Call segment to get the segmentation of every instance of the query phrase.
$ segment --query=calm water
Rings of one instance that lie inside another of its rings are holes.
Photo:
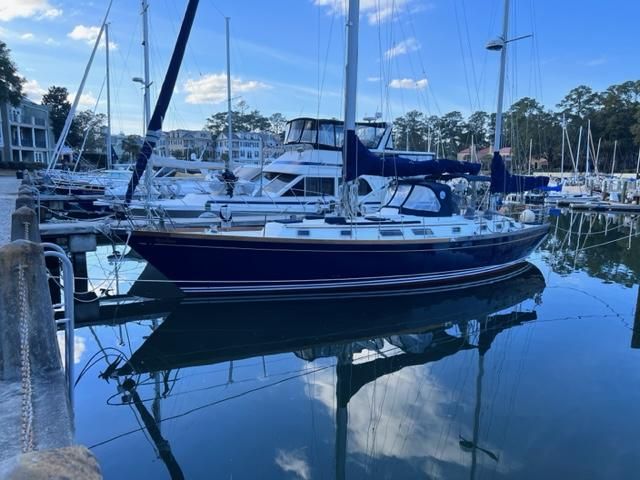
[[[78,329],[77,372],[84,370],[76,389],[77,441],[92,447],[107,479],[143,478],[304,479],[360,478],[529,479],[636,479],[640,468],[640,334],[633,338],[640,267],[640,242],[628,236],[636,234],[636,222],[623,217],[564,216],[553,222],[552,237],[544,248],[532,257],[530,266],[507,280],[463,290],[402,296],[233,304],[180,304],[175,301],[155,302],[141,311],[124,304],[103,314],[102,324]],[[103,252],[92,263],[93,287],[116,289],[112,267]],[[145,264],[127,259],[119,267],[118,291],[126,292]],[[132,288],[138,293],[152,284],[137,283]]]

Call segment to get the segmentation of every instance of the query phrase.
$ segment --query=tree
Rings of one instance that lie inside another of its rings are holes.
[[[80,134],[77,138],[71,138],[78,143],[67,142],[72,148],[79,149],[82,147],[84,141],[84,150],[87,152],[97,152],[106,149],[106,136],[104,130],[106,123],[106,115],[101,113],[96,115],[92,110],[87,110],[78,113],[73,120],[77,130]]]
[[[441,142],[441,147],[444,153],[445,157],[456,158],[458,152],[462,149],[465,126],[464,119],[461,113],[457,111],[453,111],[446,114],[436,122],[436,128],[439,133],[439,137]]]
[[[261,132],[270,131],[271,125],[269,119],[264,116],[257,110],[253,110],[248,113],[244,113],[244,111],[232,111],[232,127],[234,131],[257,131]],[[204,129],[211,131],[214,137],[226,131],[228,126],[227,119],[227,112],[218,112],[208,118]],[[246,104],[242,107],[246,109]]]
[[[62,131],[67,117],[71,108],[71,104],[68,100],[69,93],[66,87],[55,86],[51,86],[42,99],[42,104],[49,107],[49,116],[55,139],[58,140]],[[77,129],[67,137],[68,144],[78,144]]]
[[[488,132],[489,126],[489,115],[483,111],[477,111],[470,115],[466,123],[465,133],[466,143],[471,144],[472,140],[477,149],[486,148],[489,144]]]
[[[9,50],[4,42],[0,41],[0,103],[8,102],[17,107],[23,97],[22,88],[24,79],[18,75],[16,66],[13,62],[10,56],[11,51]]]
[[[394,144],[397,149],[401,149],[419,151],[423,151],[427,149],[428,135],[428,124],[424,117],[423,113],[416,110],[408,111],[405,116],[396,118],[393,124],[394,136]]]
[[[599,100],[598,94],[593,92],[593,91],[589,86],[581,85],[571,90],[557,106],[566,116],[576,119],[582,119],[587,117],[593,113],[598,108]]]
[[[272,133],[276,135],[281,135],[285,131],[287,120],[281,113],[275,113],[270,116],[268,120],[270,125],[269,130]]]
[[[137,157],[140,151],[142,144],[142,139],[137,135],[128,135],[123,139],[122,144],[122,148],[123,152],[127,155],[129,160],[132,160]]]

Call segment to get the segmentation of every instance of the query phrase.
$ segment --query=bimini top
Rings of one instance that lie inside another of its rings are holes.
[[[422,160],[413,160],[394,154],[379,156],[369,151],[354,132],[347,131],[347,157],[344,161],[346,181],[350,181],[362,175],[370,175],[388,177],[410,177],[423,175],[438,176],[445,174],[461,174],[478,175],[482,164],[444,159]]]

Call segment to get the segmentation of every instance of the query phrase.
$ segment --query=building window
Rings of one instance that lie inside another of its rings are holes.
[[[14,146],[19,146],[18,128],[15,126],[11,126],[11,144]]]

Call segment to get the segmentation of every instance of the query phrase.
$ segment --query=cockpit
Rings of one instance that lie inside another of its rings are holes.
[[[336,120],[329,120],[305,118],[300,118],[288,122],[286,127],[284,145],[301,144],[308,144],[320,149],[327,149],[338,150],[342,148],[344,139],[344,126],[343,122]],[[356,133],[361,142],[368,148],[373,150],[381,148],[381,142],[387,129],[387,124],[378,122],[372,122],[368,123],[358,123],[356,126]]]

